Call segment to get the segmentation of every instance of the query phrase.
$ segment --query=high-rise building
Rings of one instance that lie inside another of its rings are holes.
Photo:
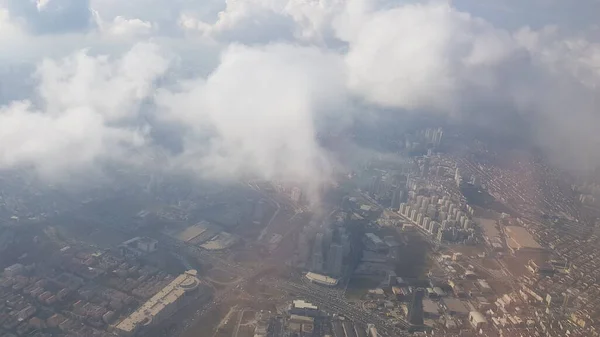
[[[410,201],[414,201],[416,197],[416,192],[412,190],[408,192],[408,198]]]
[[[430,226],[431,220],[429,217],[425,217],[423,220],[423,228],[426,228],[424,229],[429,230]]]
[[[311,239],[309,231],[305,228],[304,228],[302,232],[300,234],[298,238],[298,249],[300,262],[303,267],[308,265],[310,257],[310,243]]]
[[[441,145],[443,137],[443,130],[442,128],[438,128],[438,129],[433,131],[432,140],[433,144],[437,147],[438,147]]]
[[[417,214],[417,219],[416,221],[417,225],[423,227],[423,215],[424,214],[421,213]]]
[[[400,206],[400,202],[402,197],[403,192],[401,188],[396,188],[393,193],[390,208],[393,210],[398,210]]]
[[[401,203],[399,206],[399,212],[400,214],[404,214],[406,209],[406,205],[407,207],[406,203]]]
[[[438,219],[442,222],[447,220],[447,213],[442,211],[438,213]]]
[[[382,195],[386,195],[390,190],[392,186],[391,183],[390,179],[387,177],[382,177],[382,179],[380,181],[379,190],[378,188],[377,194]]]
[[[424,197],[420,195],[416,197],[416,207],[417,209],[421,207],[422,205],[423,199]]]
[[[423,163],[422,171],[421,173],[422,177],[427,177],[429,175],[430,167],[430,162],[428,157]]]
[[[328,257],[328,269],[328,273],[334,276],[340,276],[342,272],[342,265],[344,253],[344,249],[342,245],[333,242],[330,246]]]
[[[453,203],[451,203],[448,208],[448,213],[450,217],[455,215],[452,213],[454,212],[455,206]]]
[[[428,141],[432,141],[434,136],[434,130],[430,128],[427,128],[425,131],[425,136]]]
[[[437,233],[437,238],[436,238],[439,243],[443,242],[444,238],[444,232],[447,230],[443,229],[443,225],[442,224],[442,228],[439,229]]]
[[[462,178],[461,177],[460,172],[458,168],[456,168],[455,173],[455,174],[454,178],[457,186],[460,186]]]
[[[400,174],[395,176],[395,180],[394,181],[396,186],[400,188],[406,188],[407,180],[407,175],[403,174]]]
[[[414,291],[408,310],[408,322],[413,326],[421,326],[424,324],[423,313],[423,306],[422,302],[424,295],[424,288],[419,288]]]
[[[439,222],[431,221],[429,231],[431,234],[436,235],[438,233],[440,226]]]
[[[444,220],[441,222],[441,226],[442,230],[445,230],[449,228],[449,222],[448,220]]]
[[[437,213],[435,209],[435,208],[428,207],[428,208],[426,213],[429,218],[434,219],[436,217]]]
[[[381,183],[381,176],[377,175],[378,176],[373,176],[371,179],[371,183],[369,189],[370,194],[373,196],[379,194],[380,187]]]
[[[291,197],[292,201],[296,202],[296,203],[300,201],[302,194],[301,189],[297,187],[293,187],[291,191]]]
[[[462,215],[460,219],[460,223],[461,227],[466,228],[464,229],[468,229],[468,227],[465,227],[465,225],[468,220],[468,218],[464,215]]]
[[[323,233],[317,233],[314,243],[313,247],[312,260],[311,270],[316,273],[323,273]]]
[[[344,233],[342,234],[341,235],[341,243],[343,248],[343,252],[344,256],[347,256],[351,251],[351,243],[350,236],[348,233]]]
[[[412,209],[410,205],[406,205],[405,210],[403,214],[404,216],[409,217],[410,217]]]
[[[334,231],[332,227],[328,224],[324,224],[325,228],[323,231],[323,246],[325,250],[327,250],[331,243],[333,239]]]
[[[368,337],[379,337],[379,333],[378,333],[376,328],[374,324],[368,324],[367,327],[367,333]]]

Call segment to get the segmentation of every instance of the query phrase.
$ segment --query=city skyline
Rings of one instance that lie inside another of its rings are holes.
[[[391,0],[0,0],[0,337],[373,337],[436,336],[447,337],[600,336],[600,151],[600,79],[599,2],[595,0],[561,1]]]

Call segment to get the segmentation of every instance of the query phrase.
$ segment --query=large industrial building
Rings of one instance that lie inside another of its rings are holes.
[[[117,324],[115,328],[118,333],[124,336],[133,336],[145,327],[151,326],[171,316],[185,303],[187,298],[191,298],[191,294],[199,287],[200,282],[196,276],[197,272],[194,270],[190,270],[180,275],[130,315]]]
[[[312,272],[310,272],[306,274],[306,278],[312,282],[318,284],[326,286],[330,286],[332,287],[337,285],[338,284],[338,280],[330,277]]]
[[[530,251],[541,250],[542,248],[534,238],[527,230],[526,228],[518,226],[506,226],[505,231],[507,235],[507,244],[510,249],[514,252],[519,251]]]
[[[320,315],[318,307],[310,303],[303,300],[294,300],[291,305],[289,310],[288,310],[290,314],[312,317],[316,317]]]

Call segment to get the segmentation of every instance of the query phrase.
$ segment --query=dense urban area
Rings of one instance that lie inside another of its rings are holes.
[[[598,215],[600,211],[600,180],[572,177],[556,169],[535,151],[499,146],[483,138],[461,132],[452,127],[427,126],[377,139],[384,149],[370,153],[339,174],[315,196],[292,182],[240,181],[235,184],[217,184],[151,172],[131,174],[122,172],[118,184],[71,191],[44,184],[21,172],[4,172],[0,180],[0,337],[98,336],[267,337],[309,336],[358,337],[421,335],[450,336],[598,336],[600,309]],[[339,135],[319,135],[323,145],[341,153]],[[352,136],[358,142],[363,141],[358,133]]]

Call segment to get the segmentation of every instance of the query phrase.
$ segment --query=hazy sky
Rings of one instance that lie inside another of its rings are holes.
[[[252,177],[293,181],[314,188],[327,180],[334,164],[318,145],[315,135],[323,119],[349,123],[362,111],[354,105],[409,111],[427,111],[463,121],[512,119],[515,114],[530,124],[533,138],[558,161],[569,166],[584,167],[600,163],[600,154],[595,150],[600,143],[597,84],[600,80],[600,45],[595,13],[600,13],[599,0],[539,0],[529,1],[503,0],[405,1],[369,0],[128,0],[0,0],[0,168],[31,167],[47,179],[62,179],[81,170],[93,170],[100,161],[109,160],[126,165],[142,165],[162,148],[156,134],[178,145],[163,158],[170,167],[193,170],[203,177],[225,178]]]

